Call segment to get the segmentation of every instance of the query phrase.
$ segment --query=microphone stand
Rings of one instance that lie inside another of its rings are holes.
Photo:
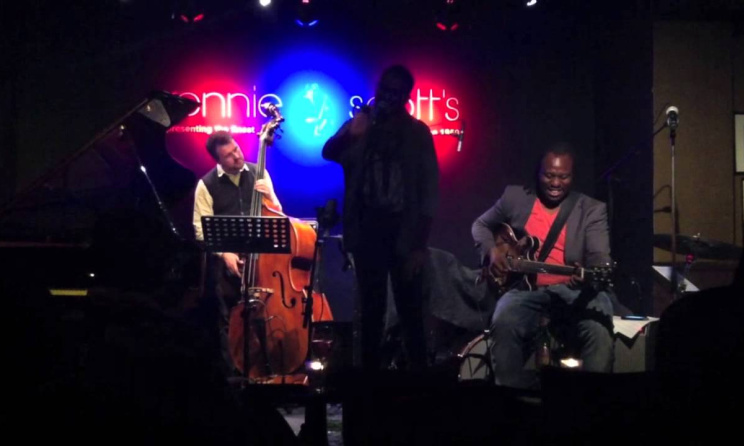
[[[670,128],[671,165],[671,223],[672,227],[671,236],[671,279],[670,283],[672,296],[672,301],[677,299],[679,292],[678,279],[676,271],[677,236],[677,222],[676,199],[676,187],[675,156],[676,134],[677,122],[668,120],[666,125]]]
[[[614,220],[615,214],[614,207],[615,203],[614,196],[614,184],[622,182],[615,176],[615,172],[617,171],[634,157],[642,151],[637,147],[626,151],[624,155],[612,165],[599,175],[596,182],[604,181],[607,185],[607,202],[608,222],[611,232],[614,225]],[[667,123],[666,123],[652,133],[651,138],[652,139],[667,127]],[[633,283],[635,280],[633,276],[629,275]],[[639,294],[639,304],[643,305],[640,301],[640,291]]]
[[[316,207],[316,216],[318,223],[318,228],[311,267],[309,284],[305,287],[306,296],[303,300],[305,304],[302,327],[307,329],[307,351],[305,359],[306,366],[312,357],[312,340],[313,324],[312,320],[314,299],[313,298],[314,286],[316,279],[316,272],[320,257],[320,253],[326,237],[328,237],[330,230],[338,222],[339,216],[336,210],[336,200],[332,199],[327,202],[325,207]],[[306,405],[306,413],[305,424],[300,431],[299,438],[303,438],[310,444],[328,446],[326,402],[324,398],[318,396],[309,399]]]
[[[335,200],[329,200],[325,207],[316,208],[316,215],[318,223],[318,233],[316,239],[311,267],[309,284],[306,286],[305,309],[303,315],[303,322],[302,327],[307,328],[308,346],[306,357],[306,362],[311,359],[312,335],[312,324],[313,306],[314,302],[313,295],[319,254],[324,244],[324,238],[328,236],[331,228],[338,222],[339,216],[336,211],[336,205]]]

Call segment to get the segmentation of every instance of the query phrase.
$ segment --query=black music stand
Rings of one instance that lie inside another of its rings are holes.
[[[205,248],[207,252],[222,252],[259,254],[291,254],[290,235],[290,223],[288,217],[228,216],[203,216],[202,220]],[[249,379],[250,364],[249,339],[249,320],[250,310],[247,287],[241,286],[243,305],[243,334],[244,338],[243,359],[243,374],[246,384]]]
[[[291,254],[290,239],[290,223],[288,217],[271,217],[237,216],[228,215],[224,216],[202,216],[202,225],[206,252],[256,253]]]

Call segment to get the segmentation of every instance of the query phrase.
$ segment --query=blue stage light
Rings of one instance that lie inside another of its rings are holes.
[[[277,91],[284,103],[282,110],[286,120],[284,127],[285,132],[282,147],[282,151],[288,151],[290,156],[298,162],[307,165],[313,165],[325,163],[320,155],[323,144],[335,133],[346,118],[348,97],[350,96],[334,78],[320,71],[306,70],[297,72],[285,80],[279,87]]]

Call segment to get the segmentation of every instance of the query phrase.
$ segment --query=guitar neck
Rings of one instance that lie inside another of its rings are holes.
[[[576,274],[583,276],[585,272],[584,268],[573,267],[562,265],[557,265],[540,262],[520,259],[514,266],[514,270],[522,273],[526,273],[530,274],[535,273],[539,273],[570,276]]]

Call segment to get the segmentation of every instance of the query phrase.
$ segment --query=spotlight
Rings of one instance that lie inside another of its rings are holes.
[[[537,4],[537,0],[528,0],[526,4],[527,7],[529,7],[533,6]]]
[[[259,0],[259,2],[260,6],[265,7],[267,7],[271,4],[271,0]]]
[[[205,15],[203,10],[196,0],[176,0],[174,3],[174,7],[172,11],[171,19],[180,21],[187,24],[199,22],[204,19]]]
[[[582,360],[570,357],[566,357],[568,358],[561,359],[560,362],[560,366],[563,368],[572,368],[577,369],[581,368],[583,364]]]
[[[315,2],[308,0],[300,0],[297,10],[297,17],[295,21],[299,26],[304,27],[311,27],[315,26],[318,22],[317,13],[315,6]]]
[[[313,371],[321,371],[325,369],[325,367],[323,363],[317,360],[313,360],[308,362],[307,361],[306,368]]]
[[[443,31],[454,31],[460,27],[459,18],[460,20],[460,6],[459,1],[453,0],[445,0],[445,3],[441,10],[436,14],[436,27]]]

